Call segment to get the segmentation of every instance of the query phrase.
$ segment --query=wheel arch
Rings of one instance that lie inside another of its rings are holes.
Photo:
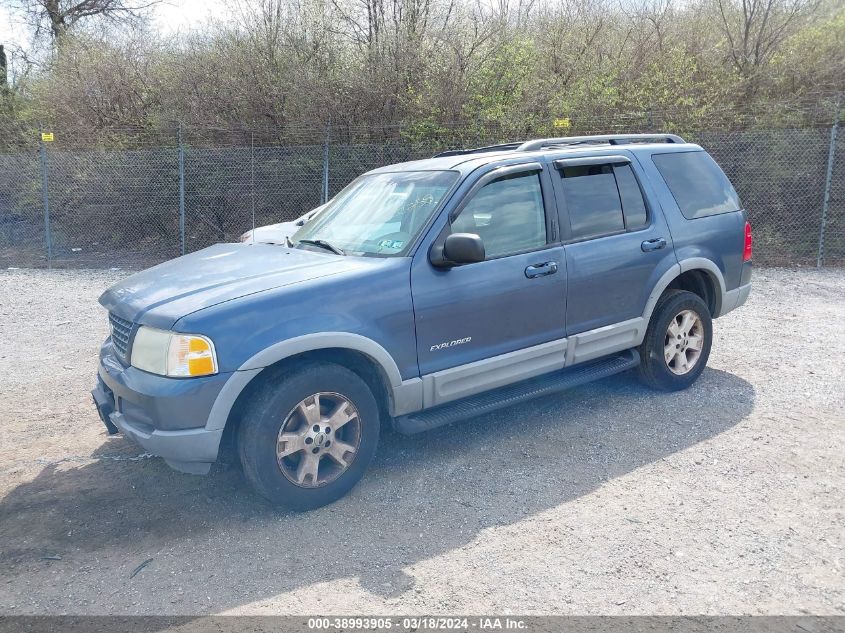
[[[723,274],[716,264],[711,260],[704,258],[688,258],[671,267],[658,281],[649,297],[643,316],[646,324],[650,319],[657,302],[666,290],[671,288],[688,290],[700,296],[709,307],[713,318],[718,317],[721,313],[726,289]]]
[[[673,289],[689,291],[698,296],[706,303],[712,317],[718,315],[721,309],[722,297],[717,280],[713,274],[700,268],[696,268],[683,272],[672,280],[666,289]]]
[[[376,342],[359,335],[348,333],[319,333],[289,339],[268,347],[247,360],[228,380],[215,401],[206,424],[206,429],[217,430],[227,428],[251,389],[274,377],[293,363],[314,360],[333,362],[348,368],[360,376],[373,391],[383,413],[394,414],[397,394],[411,381],[403,381],[397,365],[388,352]]]

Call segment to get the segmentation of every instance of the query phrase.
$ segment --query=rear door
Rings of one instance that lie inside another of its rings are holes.
[[[547,165],[535,162],[502,167],[483,175],[449,214],[446,225],[433,231],[441,241],[448,232],[475,233],[483,239],[486,252],[486,261],[447,268],[436,268],[430,261],[430,242],[416,253],[411,273],[420,373],[426,375],[564,338],[565,332],[566,274],[563,249],[559,242],[554,198]],[[483,390],[484,368],[477,373],[470,372],[466,379],[478,382],[478,390]],[[513,376],[521,375],[515,366]]]
[[[674,236],[675,250],[679,261],[703,257],[715,263],[722,273],[727,291],[742,285],[743,257],[745,234],[745,216],[736,191],[717,163],[703,150],[676,152],[662,150],[652,154],[651,161],[644,161],[645,172],[650,176],[665,208],[672,211],[667,213],[669,224]]]
[[[644,179],[630,155],[620,154],[553,161],[554,169],[552,176],[558,195],[562,226],[567,230],[565,249],[568,277],[567,320],[567,334],[571,335],[622,322],[642,316],[647,300],[659,277],[675,263],[670,233],[660,208],[648,201],[654,197],[644,193]]]

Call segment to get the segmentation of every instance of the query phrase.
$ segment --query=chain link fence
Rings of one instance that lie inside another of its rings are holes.
[[[0,267],[102,267],[141,268],[218,242],[233,241],[250,228],[294,219],[336,193],[355,177],[372,168],[433,155],[446,148],[476,146],[522,138],[604,132],[672,130],[705,147],[722,166],[738,190],[754,228],[756,263],[771,265],[840,265],[845,263],[845,135],[837,134],[838,112],[823,121],[802,121],[802,126],[767,129],[680,129],[650,112],[637,119],[619,116],[563,130],[539,130],[534,133],[470,126],[443,128],[419,141],[417,132],[393,128],[301,128],[281,130],[191,129],[180,126],[152,132],[115,131],[107,138],[66,135],[53,129],[55,141],[40,141],[40,131],[15,132],[16,144],[0,145]]]

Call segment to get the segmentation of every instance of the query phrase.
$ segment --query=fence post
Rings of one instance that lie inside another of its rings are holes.
[[[251,200],[252,222],[252,231],[251,235],[252,237],[251,241],[255,243],[255,230],[256,226],[255,215],[255,156],[254,135],[254,131],[251,131]]]
[[[822,266],[824,255],[824,243],[826,223],[829,206],[836,146],[839,123],[841,112],[841,96],[837,98],[834,121],[831,129],[830,138],[823,203],[821,215],[818,252],[817,259],[817,268]]]
[[[39,140],[39,151],[42,175],[42,193],[45,233],[48,268],[52,269],[52,245],[50,219],[49,198],[49,173],[47,153],[44,141],[41,137]]]
[[[179,219],[180,241],[180,254],[184,256],[186,251],[185,234],[185,184],[184,161],[184,150],[182,134],[182,125],[179,121],[177,134],[178,146],[179,191]]]
[[[321,203],[324,204],[328,202],[329,194],[329,155],[330,141],[331,123],[329,122],[326,127],[326,131],[324,147],[323,162],[322,188]]]

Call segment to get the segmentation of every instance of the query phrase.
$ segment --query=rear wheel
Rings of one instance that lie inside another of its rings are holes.
[[[344,367],[329,363],[310,363],[289,374],[282,375],[279,381],[269,381],[258,390],[245,409],[238,435],[238,450],[245,474],[257,491],[277,505],[297,510],[308,510],[333,502],[348,492],[361,478],[375,453],[379,430],[378,407],[368,386],[359,376]]]
[[[641,360],[638,374],[644,383],[654,388],[667,391],[674,391],[687,388],[699,377],[707,363],[712,343],[712,319],[706,304],[698,295],[687,291],[669,290],[661,297],[656,306],[644,339],[639,349]]]

